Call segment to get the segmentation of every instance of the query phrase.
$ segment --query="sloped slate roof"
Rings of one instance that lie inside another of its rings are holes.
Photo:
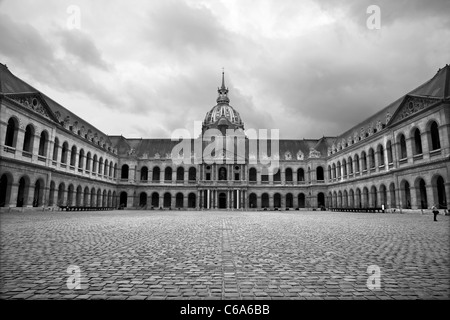
[[[172,150],[180,141],[171,141],[171,139],[127,139],[121,136],[110,136],[111,142],[117,147],[119,155],[128,155],[133,148],[133,155],[139,158],[145,155],[149,158],[154,158],[157,153],[161,158],[165,158],[166,154],[171,154]],[[327,149],[332,143],[332,138],[325,138],[325,137],[318,140],[311,139],[305,140],[293,140],[279,139],[279,155],[283,160],[285,152],[290,152],[292,156],[292,159],[296,159],[296,155],[301,150],[306,159],[309,155],[310,149],[313,148],[321,153],[322,157],[326,157],[327,153]],[[256,143],[257,149],[259,153],[259,143],[266,143],[269,155],[272,144],[270,140],[248,140],[246,147],[246,157],[248,157],[250,143]],[[190,139],[191,147],[191,152],[195,151],[194,145],[196,141],[195,139]],[[202,142],[202,151],[210,143],[208,142]]]
[[[371,123],[375,124],[379,119],[384,125],[386,122],[386,116],[389,111],[391,118],[402,103],[406,96],[424,96],[438,98],[450,98],[450,66],[448,64],[443,68],[438,70],[434,77],[427,81],[423,84],[408,93],[404,95],[362,122],[341,134],[335,140],[336,142],[353,135],[353,132],[358,131],[362,128],[367,128]]]
[[[72,124],[78,121],[78,126],[80,129],[83,125],[86,131],[91,130],[92,132],[104,137],[106,142],[110,142],[108,135],[107,135],[78,116],[44,94],[16,76],[8,69],[6,65],[0,63],[0,93],[6,94],[29,93],[36,93],[40,95],[45,101],[48,105],[53,113],[59,113],[61,122],[68,116],[70,117],[70,123]]]

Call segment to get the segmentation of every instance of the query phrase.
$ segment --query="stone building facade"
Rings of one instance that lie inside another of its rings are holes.
[[[61,206],[157,209],[155,208],[192,210],[213,209],[244,210],[278,209],[355,208],[377,207],[411,209],[429,208],[433,204],[445,208],[450,197],[450,144],[450,69],[448,65],[438,71],[434,77],[338,137],[325,137],[318,139],[278,140],[278,148],[271,149],[270,141],[244,136],[244,121],[231,105],[222,74],[222,84],[218,91],[217,103],[206,115],[202,125],[202,136],[187,140],[187,144],[191,146],[190,154],[174,153],[180,142],[169,139],[128,139],[122,136],[107,135],[17,77],[4,64],[0,65],[0,208],[56,207]],[[204,138],[212,132],[215,139],[227,139],[227,129],[240,133],[245,151],[215,150],[206,158],[205,151],[208,146]],[[261,158],[279,162],[279,170],[270,173]],[[268,153],[261,152],[261,145],[268,145]],[[252,148],[258,146],[255,153]]]

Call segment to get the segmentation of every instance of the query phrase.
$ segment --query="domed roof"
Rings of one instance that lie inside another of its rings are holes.
[[[241,118],[239,114],[232,106],[225,104],[221,104],[214,106],[206,115],[204,122],[205,125],[208,125],[213,124],[220,120],[226,119],[233,124],[239,126],[243,125]]]
[[[227,120],[235,126],[243,128],[243,123],[241,118],[238,112],[231,106],[229,104],[230,101],[227,95],[228,93],[228,88],[225,87],[224,78],[224,73],[222,73],[222,86],[218,90],[219,95],[217,99],[217,105],[215,106],[206,114],[203,125],[208,126],[214,124],[221,125],[226,124],[225,119]]]

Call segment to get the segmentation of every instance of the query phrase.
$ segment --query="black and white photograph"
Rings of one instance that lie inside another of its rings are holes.
[[[115,305],[110,301],[136,300],[170,318],[220,318],[241,317],[282,318],[282,309],[297,313],[310,302],[318,313],[326,311],[327,305],[371,300],[444,301],[450,300],[450,9],[449,0],[335,0],[111,0],[0,0],[0,301],[15,306],[45,300]]]

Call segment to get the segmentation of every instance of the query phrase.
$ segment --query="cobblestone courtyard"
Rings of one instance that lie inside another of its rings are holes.
[[[291,211],[275,212],[201,212],[161,211],[111,211],[107,212],[62,212],[0,213],[1,233],[1,299],[259,299],[450,299],[450,217],[440,215],[435,223],[431,215],[409,214],[381,214]],[[381,290],[369,290],[366,283],[369,276],[366,269],[371,265],[378,265],[381,271]],[[68,289],[67,280],[70,276],[66,270],[73,264],[81,269],[81,289]]]

